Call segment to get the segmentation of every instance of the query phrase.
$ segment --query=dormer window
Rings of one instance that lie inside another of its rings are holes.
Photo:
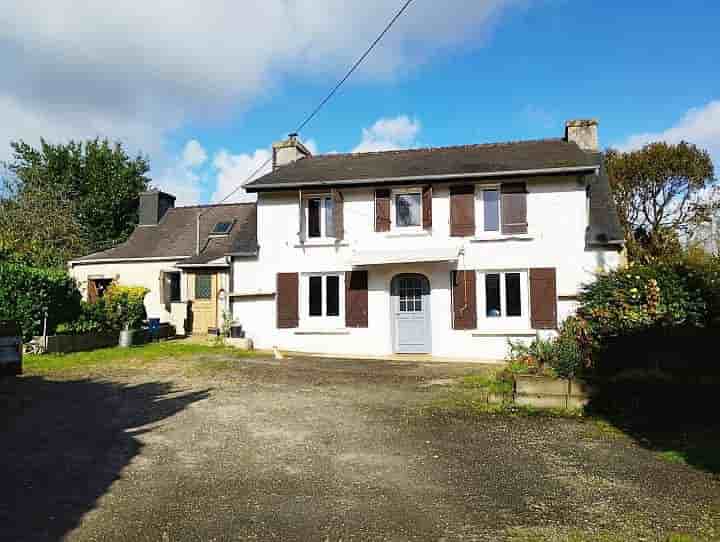
[[[228,235],[233,226],[234,222],[230,221],[226,222],[217,222],[211,231],[210,235],[215,236],[219,236]]]

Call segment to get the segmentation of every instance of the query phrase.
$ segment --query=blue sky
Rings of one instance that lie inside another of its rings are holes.
[[[142,149],[151,159],[155,184],[178,194],[183,203],[211,201],[230,190],[267,156],[270,144],[290,131],[319,100],[398,8],[401,2],[374,0],[339,2],[316,0],[214,1],[145,9],[146,20],[137,28],[136,6],[91,9],[70,20],[63,0],[40,6],[0,6],[0,57],[11,75],[0,83],[0,114],[11,121],[0,129],[0,139],[55,140],[100,135],[123,140],[130,149]],[[566,118],[599,118],[601,144],[632,148],[654,139],[693,141],[709,150],[720,161],[720,72],[717,68],[720,4],[713,2],[589,2],[512,0],[446,1],[416,0],[370,59],[300,136],[319,152],[434,146],[561,136]]]

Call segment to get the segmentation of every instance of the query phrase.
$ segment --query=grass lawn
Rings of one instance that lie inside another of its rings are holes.
[[[163,360],[185,362],[184,368],[191,372],[230,369],[237,360],[260,356],[267,356],[266,353],[245,351],[221,345],[201,344],[181,340],[162,342],[127,348],[114,347],[90,351],[65,354],[24,355],[23,364],[23,373],[44,375],[55,374],[70,374],[86,372],[147,369],[148,365]]]

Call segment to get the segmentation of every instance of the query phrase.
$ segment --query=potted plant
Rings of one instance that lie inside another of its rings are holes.
[[[144,297],[150,291],[143,287],[121,286],[113,283],[105,294],[107,308],[110,316],[120,329],[119,346],[126,347],[142,343],[145,335],[142,325],[146,318],[146,313],[144,305]]]

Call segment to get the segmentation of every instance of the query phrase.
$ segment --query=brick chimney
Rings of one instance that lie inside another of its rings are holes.
[[[303,158],[311,156],[311,152],[299,141],[297,133],[291,133],[286,140],[274,143],[272,146],[273,150],[273,170],[279,167]]]
[[[172,195],[158,190],[153,190],[140,193],[139,214],[139,226],[156,226],[170,208],[174,208],[176,198]]]
[[[566,141],[575,143],[583,150],[595,152],[599,151],[598,132],[598,121],[595,119],[579,119],[575,120],[568,120],[565,124],[565,137]]]

